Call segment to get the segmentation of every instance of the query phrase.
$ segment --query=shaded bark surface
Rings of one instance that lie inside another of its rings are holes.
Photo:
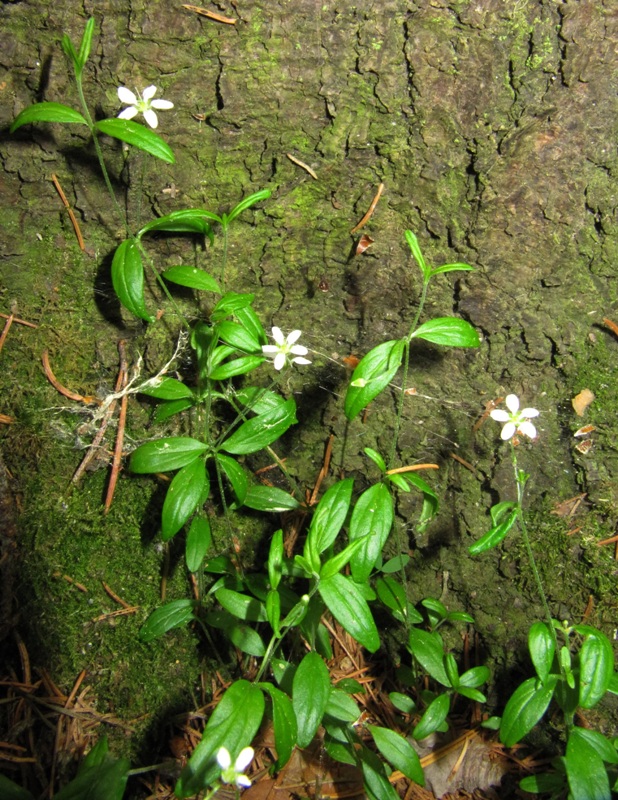
[[[43,98],[78,106],[58,42],[64,31],[78,42],[88,15],[97,18],[97,36],[86,80],[88,95],[101,117],[116,114],[118,85],[141,89],[154,82],[176,108],[160,115],[160,130],[178,158],[173,167],[131,155],[128,165],[110,142],[106,150],[122,198],[126,184],[131,223],[187,206],[226,212],[249,192],[270,187],[273,198],[241,217],[231,230],[228,289],[253,292],[265,323],[302,330],[315,366],[294,374],[286,388],[298,393],[300,426],[284,443],[291,470],[308,486],[319,469],[325,438],[335,432],[335,461],[364,486],[373,476],[361,451],[368,446],[389,451],[397,392],[374,403],[365,422],[345,427],[341,403],[348,377],[343,359],[408,332],[422,285],[402,234],[408,228],[417,233],[428,263],[469,262],[477,271],[441,277],[430,290],[427,317],[454,314],[469,320],[482,334],[482,347],[474,352],[415,345],[410,380],[418,394],[407,398],[398,454],[401,464],[435,461],[442,467],[432,483],[444,503],[439,518],[423,536],[415,535],[418,497],[399,498],[398,519],[414,553],[410,583],[415,599],[442,593],[448,606],[473,612],[500,687],[517,651],[522,659],[526,627],[540,614],[515,537],[499,552],[472,561],[465,550],[488,526],[489,505],[513,495],[510,457],[493,422],[472,430],[487,402],[512,391],[541,410],[539,440],[521,448],[521,464],[532,474],[531,497],[537,553],[547,556],[544,575],[554,614],[579,620],[591,595],[596,605],[590,621],[607,629],[616,619],[616,561],[594,541],[612,532],[618,500],[614,377],[618,342],[600,323],[618,310],[617,264],[618,16],[614,3],[537,0],[318,2],[314,0],[251,0],[218,4],[219,11],[238,20],[235,26],[218,24],[164,2],[85,2],[78,14],[69,0],[52,4],[15,2],[0,8],[0,112],[3,131],[21,108]],[[50,487],[36,469],[70,453],[66,421],[61,438],[57,414],[31,410],[35,404],[59,405],[36,363],[44,346],[62,363],[64,381],[84,388],[113,380],[117,337],[133,336],[152,370],[166,360],[168,344],[117,312],[109,295],[109,256],[122,234],[80,130],[39,125],[0,139],[3,230],[0,272],[3,308],[41,325],[36,333],[11,335],[5,344],[2,411],[18,418],[2,431],[5,459],[25,499],[26,528],[46,569],[68,570],[63,556],[52,566],[39,509]],[[101,487],[84,488],[90,513],[75,511],[75,537],[91,526],[108,525],[110,570],[127,537],[143,535],[148,502],[103,524],[94,514]],[[573,433],[583,422],[573,414],[570,397],[586,386],[598,396],[585,419],[600,428],[587,457],[574,450]],[[80,255],[50,179],[55,172],[80,215],[89,254]],[[376,241],[363,256],[351,257],[356,238],[349,232],[367,209],[380,182],[385,192],[365,229]],[[191,245],[170,239],[153,244],[162,267],[195,257]],[[549,515],[554,504],[586,491],[588,508],[574,523]],[[199,261],[217,275],[217,245]],[[313,168],[317,181],[287,157],[288,152]],[[40,600],[57,597],[57,588],[50,582]],[[565,533],[578,523],[584,532],[570,538]],[[475,467],[473,472],[451,457],[452,452]],[[137,205],[142,175],[145,199]]]

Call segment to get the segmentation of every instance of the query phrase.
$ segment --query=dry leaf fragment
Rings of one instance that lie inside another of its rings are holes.
[[[592,425],[593,424],[589,424],[579,428],[573,435],[575,437],[582,437],[596,430],[596,426]]]
[[[357,256],[363,253],[374,243],[374,239],[367,235],[368,234],[363,234],[360,238],[357,245],[355,253]]]
[[[576,414],[579,416],[583,416],[589,405],[594,401],[595,397],[594,393],[588,389],[584,389],[576,395],[572,400],[572,404]]]

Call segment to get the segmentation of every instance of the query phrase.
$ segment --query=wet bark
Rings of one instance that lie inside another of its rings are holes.
[[[348,377],[343,359],[407,332],[419,298],[420,280],[402,233],[413,229],[430,264],[468,261],[477,271],[444,276],[432,286],[426,316],[457,315],[469,320],[483,336],[478,352],[415,346],[410,381],[418,393],[406,400],[404,428],[399,443],[399,462],[437,461],[442,467],[433,484],[445,503],[441,516],[426,535],[414,537],[417,498],[399,500],[399,519],[418,555],[418,597],[441,590],[434,577],[448,570],[453,602],[469,609],[500,638],[493,655],[500,661],[516,621],[508,609],[522,601],[510,578],[514,551],[471,564],[463,549],[486,529],[489,504],[513,496],[511,465],[493,422],[472,430],[487,401],[513,392],[541,410],[539,441],[521,451],[526,470],[533,474],[532,502],[546,520],[553,503],[587,491],[594,510],[605,497],[604,515],[616,505],[613,394],[608,385],[614,338],[600,323],[616,308],[618,14],[612,2],[393,0],[319,3],[314,0],[251,0],[218,4],[219,11],[238,20],[234,26],[214,22],[166,2],[86,2],[79,15],[69,0],[52,4],[16,2],[1,6],[0,62],[2,128],[27,104],[42,99],[77,104],[58,41],[65,31],[78,41],[88,15],[97,17],[97,33],[86,85],[99,116],[117,114],[116,87],[157,85],[176,108],[160,115],[160,131],[177,155],[173,167],[132,156],[128,166],[112,142],[105,147],[122,198],[128,182],[130,219],[138,222],[137,192],[143,170],[145,196],[140,219],[189,206],[224,212],[252,191],[270,187],[274,197],[240,219],[231,232],[228,289],[253,292],[265,323],[300,329],[314,352],[314,369],[295,376],[287,389],[299,392],[300,429],[288,443],[291,468],[308,484],[318,469],[326,435],[337,433],[336,460],[362,484],[368,472],[362,447],[389,450],[396,391],[372,405],[366,423],[345,428],[341,399]],[[91,296],[72,284],[94,285],[105,295],[109,254],[122,235],[80,130],[38,125],[0,142],[4,235],[2,245],[3,302],[53,331],[62,325],[82,329],[65,315],[94,314],[91,330],[65,368],[82,385],[113,366],[119,326],[141,335],[140,326],[106,313],[105,303],[66,310],[67,295]],[[573,573],[546,575],[556,614],[580,615],[590,592],[603,606],[600,623],[616,610],[596,579],[578,573],[578,556],[595,548],[562,536],[560,545]],[[581,425],[569,402],[586,380],[598,399],[588,419],[604,430],[586,458],[573,449],[572,432]],[[92,258],[78,254],[67,220],[49,179],[55,172],[79,213]],[[357,237],[349,233],[368,208],[380,182],[385,191],[364,230],[376,240],[363,256],[351,256]],[[187,245],[159,242],[160,263],[170,265],[193,253]],[[17,411],[25,393],[4,376]],[[217,273],[218,246],[200,262]],[[316,181],[286,154],[306,162],[317,174]],[[473,465],[474,472],[450,457],[452,453]],[[495,569],[502,569],[497,599]],[[44,382],[33,367],[31,380]]]

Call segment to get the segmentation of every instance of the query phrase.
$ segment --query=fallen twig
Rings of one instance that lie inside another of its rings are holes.
[[[115,445],[109,482],[104,507],[104,513],[107,514],[110,510],[121,465],[128,395],[124,394],[121,399],[120,410]],[[125,348],[126,342],[123,340],[119,340],[118,345],[120,360],[120,366],[116,391],[122,391],[126,386],[128,379],[128,371]]]
[[[316,173],[312,168],[302,161],[294,156],[290,153],[285,153],[288,159],[306,171],[314,180],[318,180],[318,177]]]
[[[45,350],[42,355],[42,362],[46,376],[54,388],[62,395],[70,399],[87,404],[97,403],[99,402],[95,396],[83,396],[68,389],[59,382],[52,371],[49,362],[48,350]]]
[[[237,19],[229,18],[206,9],[191,5],[183,4],[183,7],[198,14],[213,20],[227,24],[236,25]]]
[[[352,234],[356,233],[359,230],[367,223],[373,214],[382,193],[384,189],[384,183],[381,183],[372,201],[368,210],[357,225],[352,228],[350,232]]]
[[[56,176],[52,173],[51,178],[53,183],[67,211],[71,221],[79,246],[82,251],[85,251],[85,245],[77,219],[68,201]]]

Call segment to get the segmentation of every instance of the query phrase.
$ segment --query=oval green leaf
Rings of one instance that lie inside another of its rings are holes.
[[[140,388],[140,393],[155,398],[165,400],[173,400],[187,398],[193,398],[194,394],[192,390],[180,381],[169,377],[165,377],[150,385],[146,384],[146,388]]]
[[[351,421],[378,395],[386,388],[398,371],[402,361],[405,343],[403,340],[393,340],[382,343],[372,350],[363,357],[355,369],[346,393],[345,402],[345,416]]]
[[[187,623],[193,619],[196,602],[190,599],[179,599],[171,602],[155,610],[149,617],[139,631],[139,636],[142,641],[147,642],[151,641],[161,636],[171,629],[178,627]]]
[[[190,437],[170,437],[155,440],[139,446],[133,453],[130,460],[130,470],[136,473],[144,473],[165,472],[182,468],[196,459],[208,449],[206,444]]]
[[[450,707],[450,700],[448,694],[441,694],[436,697],[426,709],[419,722],[415,727],[412,734],[415,740],[421,740],[434,733],[440,729],[447,717]]]
[[[162,510],[162,541],[168,541],[179,531],[196,509],[203,495],[208,492],[209,484],[204,460],[198,457],[184,467],[175,475],[168,488]]]
[[[283,490],[276,487],[264,486],[250,486],[246,492],[242,505],[256,510],[268,512],[283,512],[293,510],[299,507],[299,503],[288,493]]]
[[[549,681],[543,684],[535,677],[523,682],[515,691],[508,701],[503,713],[500,728],[500,740],[506,747],[511,747],[528,734],[544,714],[553,696],[555,681]]]
[[[136,243],[131,239],[127,239],[116,249],[112,262],[111,270],[112,282],[115,292],[123,306],[136,316],[147,322],[151,322],[155,319],[146,309],[144,297],[144,274],[142,260]]]
[[[208,273],[202,270],[186,265],[178,265],[169,268],[162,273],[162,277],[171,282],[185,287],[200,290],[220,293],[220,287],[213,277]]]
[[[362,546],[354,554],[350,561],[352,576],[357,583],[367,581],[379,558],[390,533],[393,521],[393,500],[388,488],[383,482],[372,486],[363,492],[355,504],[350,523],[349,534],[351,542],[366,536]]]
[[[185,558],[188,570],[191,572],[197,572],[201,565],[212,542],[212,538],[210,526],[207,516],[197,515],[192,520],[187,536],[185,552]]]
[[[612,646],[608,638],[599,631],[594,634],[587,636],[582,644],[579,654],[580,673],[579,678],[579,705],[583,708],[591,708],[597,704],[608,690],[614,669],[614,655]]]
[[[170,164],[175,163],[175,158],[171,149],[163,139],[145,126],[131,120],[114,118],[102,120],[94,124],[94,128],[104,134],[120,140],[138,148]]]
[[[445,317],[432,319],[418,327],[412,334],[412,338],[420,338],[441,345],[455,347],[480,347],[480,340],[477,332],[467,321],[452,317]]]
[[[286,432],[291,425],[297,423],[295,399],[291,398],[271,411],[257,416],[242,424],[236,432],[223,442],[221,449],[234,455],[253,453],[271,444]]]
[[[380,753],[386,758],[393,767],[401,772],[409,779],[414,781],[421,786],[424,786],[424,774],[417,752],[405,738],[394,731],[383,727],[368,725],[368,729],[371,733]]]
[[[329,670],[320,656],[314,652],[310,652],[302,660],[298,667],[294,676],[292,702],[298,725],[298,734],[297,739],[299,747],[307,747],[312,741],[324,714],[331,690]]]
[[[22,110],[15,119],[10,128],[10,132],[12,133],[23,125],[35,122],[49,122],[74,123],[88,125],[86,119],[78,112],[66,105],[54,102],[42,102],[30,106]]]
[[[351,578],[338,573],[319,583],[318,590],[324,602],[335,619],[363,646],[371,652],[376,652],[380,644],[379,634],[368,604]]]
[[[141,229],[137,235],[140,238],[147,233],[159,231],[177,233],[194,233],[204,235],[211,235],[211,225],[205,220],[213,220],[218,221],[218,217],[211,213],[201,209],[183,209],[158,218],[148,223]]]

